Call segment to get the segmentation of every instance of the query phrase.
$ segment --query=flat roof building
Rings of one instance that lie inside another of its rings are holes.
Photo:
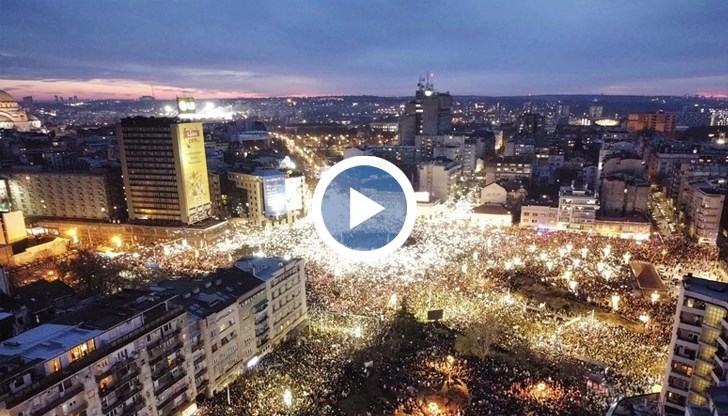
[[[118,127],[119,147],[129,218],[133,220],[157,220],[177,222],[187,224],[197,223],[211,216],[211,206],[203,128],[201,123],[183,122],[172,118],[134,117],[122,119]]]

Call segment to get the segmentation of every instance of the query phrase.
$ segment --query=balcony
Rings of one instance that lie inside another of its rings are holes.
[[[158,396],[175,383],[183,379],[186,375],[186,371],[179,371],[176,376],[171,373],[164,374],[166,376],[157,381],[159,385],[155,388],[154,393],[157,397]]]
[[[256,330],[256,337],[260,337],[264,335],[269,331],[269,327],[267,326],[266,326]]]
[[[102,359],[122,347],[154,330],[165,323],[183,314],[185,311],[180,308],[170,309],[157,314],[145,316],[145,325],[89,353],[85,357],[75,361],[68,366],[50,375],[46,375],[36,380],[33,384],[10,396],[5,399],[6,409],[10,410],[39,393],[48,389],[74,374],[86,368],[89,364]]]
[[[202,380],[202,381],[197,384],[197,389],[198,393],[204,390],[208,387],[209,383],[209,380],[205,379]]]
[[[700,328],[702,325],[702,321],[701,317],[697,315],[689,316],[687,316],[684,312],[680,317],[680,323],[688,325],[693,327]]]
[[[178,355],[172,362],[162,366],[156,370],[152,374],[152,380],[155,381],[171,371],[175,368],[184,363],[184,358]]]
[[[193,364],[195,367],[205,360],[205,356],[204,354],[200,354],[200,356],[193,361]]]
[[[160,416],[164,416],[175,415],[179,413],[182,409],[190,405],[191,402],[187,396],[185,395],[184,399],[177,405],[169,406],[169,408],[164,408],[159,411]]]
[[[674,356],[676,356],[689,359],[691,360],[695,360],[696,358],[696,351],[688,352],[684,350],[683,349],[683,353],[679,352],[677,348],[675,348],[674,352]]]
[[[167,357],[173,353],[178,351],[182,348],[183,344],[181,341],[177,340],[174,344],[163,349],[158,353],[152,356],[150,356],[149,363],[150,366],[153,366],[158,363],[163,359]]]
[[[697,344],[697,338],[688,336],[678,331],[677,335],[677,339],[688,342],[693,344]]]
[[[140,399],[129,405],[125,405],[120,416],[134,416],[143,409],[146,403],[145,403],[144,399]]]
[[[166,341],[176,336],[181,332],[179,328],[163,333],[159,339],[147,345],[146,349],[150,352],[161,345]]]
[[[110,366],[110,367],[101,373],[96,375],[96,381],[98,382],[107,377],[116,374],[121,371],[125,368],[130,366],[135,363],[136,356],[132,356],[125,359],[118,361]]]
[[[81,384],[76,384],[70,388],[65,390],[62,395],[52,400],[38,410],[31,413],[31,416],[41,416],[59,407],[64,403],[71,399],[71,398],[84,390],[84,386]]]
[[[124,402],[138,394],[142,391],[142,385],[132,385],[125,388],[121,389],[116,392],[116,400],[112,403],[106,406],[102,406],[102,413],[106,414],[113,410],[121,405],[124,405]]]
[[[177,398],[183,395],[185,395],[186,397],[187,386],[182,386],[181,388],[171,395],[166,399],[164,401],[157,405],[157,408],[160,412],[161,414],[162,409],[171,403]],[[185,396],[185,400],[183,400],[183,402],[187,401]]]
[[[86,415],[86,411],[88,407],[88,403],[84,400],[82,403],[75,408],[69,411],[68,416],[75,416]]]
[[[726,372],[723,368],[723,367],[718,365],[714,365],[713,368],[712,372],[713,374],[713,378],[715,382],[725,382],[726,380]]]
[[[268,300],[269,299],[266,298],[262,299],[254,305],[251,307],[252,312],[256,314],[266,310],[268,304]]]
[[[258,325],[266,321],[268,317],[267,313],[266,313],[256,317],[255,321],[255,325]]]
[[[112,392],[125,385],[129,381],[138,376],[140,373],[139,369],[135,365],[129,368],[129,371],[118,376],[114,376],[111,383],[103,388],[99,387],[99,396],[103,398]]]

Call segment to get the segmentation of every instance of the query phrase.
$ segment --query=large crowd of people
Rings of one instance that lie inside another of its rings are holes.
[[[679,237],[664,240],[657,237],[642,241],[516,228],[481,230],[454,216],[418,222],[409,242],[390,257],[366,263],[349,261],[331,254],[315,234],[311,222],[305,219],[291,225],[259,230],[241,223],[216,244],[200,249],[178,243],[162,249],[140,250],[139,260],[174,275],[197,274],[228,266],[242,255],[302,257],[307,260],[307,286],[312,335],[286,345],[262,360],[258,368],[245,374],[225,392],[202,404],[203,415],[334,415],[338,414],[469,415],[531,414],[536,415],[596,414],[620,397],[650,392],[662,383],[675,306],[675,289],[684,274],[716,276],[716,249],[694,245]],[[430,310],[443,310],[442,326],[449,335],[428,331],[403,354],[384,357],[378,345],[388,337],[393,317],[405,306],[422,323]],[[479,328],[499,328],[489,355],[479,358],[457,348],[454,339]],[[662,272],[666,289],[657,293],[640,290],[629,266],[634,259],[654,263]],[[294,399],[290,407],[281,399],[287,388]],[[352,402],[363,402],[358,413],[346,410]],[[352,336],[353,325],[366,327],[360,336]],[[445,372],[440,364],[449,357],[456,357]]]

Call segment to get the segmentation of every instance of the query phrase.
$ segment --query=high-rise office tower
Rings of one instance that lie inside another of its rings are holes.
[[[399,121],[399,145],[414,145],[416,135],[440,135],[452,133],[452,108],[453,100],[449,93],[442,93],[435,91],[429,76],[425,79],[420,79],[414,100],[405,105],[405,110]]]
[[[185,123],[173,118],[158,118],[135,117],[122,119],[119,128],[119,147],[125,191],[130,220],[161,220],[179,222],[186,224],[196,223],[209,217],[211,208],[204,142],[203,128],[201,123]]]
[[[728,392],[728,382],[726,378],[728,371],[728,284],[720,282],[697,278],[688,275],[684,279],[679,295],[670,346],[668,350],[668,363],[661,393],[661,401],[665,415],[716,415],[725,413],[714,411],[718,408],[725,410],[725,396]]]
[[[589,117],[593,119],[600,118],[603,116],[603,112],[604,108],[602,105],[591,105],[589,108]]]

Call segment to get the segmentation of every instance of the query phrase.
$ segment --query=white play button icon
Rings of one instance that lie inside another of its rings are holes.
[[[352,188],[350,188],[349,227],[350,230],[377,214],[385,209],[384,207]]]

